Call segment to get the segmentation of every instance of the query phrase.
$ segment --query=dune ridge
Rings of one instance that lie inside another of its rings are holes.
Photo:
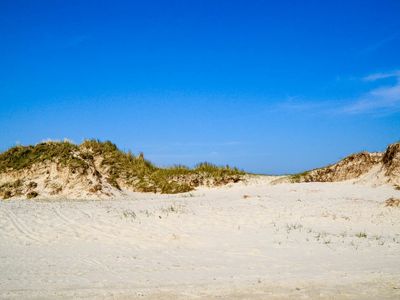
[[[116,145],[108,141],[87,140],[80,145],[76,145],[67,141],[61,142],[45,142],[32,146],[16,146],[0,154],[0,198],[34,198],[38,196],[49,198],[55,198],[59,197],[75,199],[84,198],[101,198],[120,197],[126,195],[130,192],[148,192],[170,194],[192,191],[196,186],[215,186],[243,180],[244,172],[228,166],[218,167],[209,163],[200,163],[193,169],[183,166],[176,166],[168,168],[160,168],[145,159],[143,154],[135,155],[119,150]]]
[[[389,183],[389,184],[398,185],[400,184],[400,143],[395,143],[388,146],[384,152],[362,152],[351,155],[334,164],[325,167],[307,171],[303,173],[292,175],[284,179],[285,181],[294,182],[335,182],[349,180],[354,180],[362,182],[366,182],[377,185]]]
[[[65,198],[78,199],[105,198],[126,196],[131,192],[146,192],[172,194],[191,191],[200,186],[218,186],[245,180],[246,173],[235,168],[227,167],[218,167],[209,163],[202,163],[191,169],[184,166],[176,166],[169,168],[159,168],[144,158],[143,153],[136,156],[130,152],[126,153],[118,149],[116,145],[110,142],[101,142],[97,140],[87,140],[78,146],[67,141],[61,142],[45,142],[32,146],[20,146],[14,147],[0,154],[0,198],[34,198],[38,196],[49,198]],[[400,186],[400,142],[388,146],[384,152],[362,152],[350,155],[335,164],[293,175],[279,177],[272,183],[331,182],[346,181],[348,180],[376,185],[391,184],[396,187]]]

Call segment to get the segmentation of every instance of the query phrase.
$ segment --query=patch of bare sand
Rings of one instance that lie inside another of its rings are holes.
[[[219,188],[202,188],[194,192],[178,195],[130,194],[129,199],[92,201],[42,201],[13,200],[0,202],[0,298],[17,299],[91,298],[140,299],[280,299],[286,298],[359,299],[391,299],[400,298],[400,208],[384,206],[388,198],[400,198],[400,191],[386,185],[375,187],[347,182],[337,183],[310,183],[270,185],[272,177],[256,177],[245,183],[240,183]]]

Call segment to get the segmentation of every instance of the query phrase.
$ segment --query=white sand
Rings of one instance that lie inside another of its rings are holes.
[[[0,298],[20,299],[25,298],[52,299],[56,298],[173,299],[279,299],[283,298],[362,299],[400,299],[400,208],[385,207],[383,202],[391,196],[400,197],[400,192],[389,186],[374,187],[348,183],[269,184],[270,178],[264,177],[247,185],[243,184],[213,189],[203,189],[187,194],[177,195],[134,194],[128,199],[92,201],[38,201],[22,200],[0,201]]]

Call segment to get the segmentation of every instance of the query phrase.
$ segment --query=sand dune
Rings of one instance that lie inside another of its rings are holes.
[[[0,199],[21,198],[31,199],[37,197],[49,199],[102,199],[119,198],[125,196],[131,192],[145,192],[170,194],[186,192],[193,190],[199,186],[218,186],[233,182],[241,181],[245,173],[237,169],[226,166],[218,166],[205,162],[197,164],[194,168],[179,165],[165,168],[158,167],[145,159],[143,153],[135,156],[130,152],[121,151],[117,146],[109,141],[103,142],[96,140],[86,140],[78,146],[68,141],[60,142],[50,141],[28,146],[19,146],[13,147],[0,154]]]
[[[287,182],[333,182],[349,180],[353,180],[374,185],[378,185],[390,183],[396,186],[400,186],[400,143],[395,143],[388,146],[384,152],[362,152],[350,155],[349,156],[334,164],[284,178],[278,179],[276,183]]]
[[[102,142],[95,140],[88,140],[79,145],[68,142],[45,142],[30,146],[16,146],[0,154],[0,199],[23,198],[70,199],[102,199],[119,198],[127,196],[132,192],[144,192],[174,194],[191,191],[202,186],[218,186],[241,181],[246,179],[246,173],[235,168],[217,166],[207,163],[202,163],[191,169],[184,166],[176,166],[168,168],[160,168],[147,161],[142,154],[136,156],[129,152],[124,152],[118,149],[116,145],[110,142]],[[400,185],[400,143],[395,143],[388,146],[384,152],[362,152],[350,155],[338,162],[328,166],[285,177],[280,177],[274,180],[275,184],[295,182],[336,182],[350,180],[375,186],[391,184],[395,187]]]
[[[385,200],[391,197],[400,198],[400,191],[386,184],[377,187],[349,182],[329,183],[269,184],[275,177],[254,177],[246,183],[239,183],[217,188],[202,188],[190,193],[174,195],[162,195],[134,193],[123,199],[89,201],[37,200],[9,200],[0,202],[0,297],[6,299],[103,298],[126,299],[264,299],[301,298],[344,299],[391,299],[400,298],[400,209],[396,207],[385,207]]]

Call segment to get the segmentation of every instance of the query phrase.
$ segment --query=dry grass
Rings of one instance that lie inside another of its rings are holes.
[[[400,207],[400,199],[392,198],[390,198],[385,201],[385,206],[390,207]]]
[[[7,199],[13,197],[22,195],[23,182],[21,180],[17,180],[13,182],[8,182],[1,185],[0,186],[0,197],[4,199]]]
[[[34,146],[17,146],[10,149],[5,152],[0,154],[0,172],[3,172],[13,170],[19,170],[29,168],[36,164],[48,161],[55,161],[64,166],[67,166],[74,170],[79,169],[83,170],[87,168],[85,161],[78,156],[74,155],[78,150],[78,146],[68,142],[46,142],[44,143],[40,143]]]

